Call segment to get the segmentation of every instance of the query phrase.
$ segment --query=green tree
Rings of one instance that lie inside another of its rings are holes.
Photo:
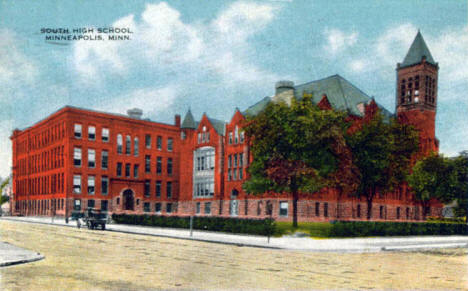
[[[460,155],[451,161],[453,165],[456,177],[456,188],[454,191],[454,198],[457,202],[456,214],[459,218],[464,216],[467,217],[468,211],[468,151],[462,151]]]
[[[348,143],[352,150],[353,163],[358,167],[361,178],[356,194],[360,197],[365,197],[367,204],[367,219],[372,219],[372,207],[374,199],[378,193],[383,194],[392,190],[403,182],[408,174],[411,163],[411,158],[418,150],[418,133],[414,130],[412,126],[402,123],[394,119],[386,122],[379,110],[371,120],[363,124],[360,130],[348,136]]]
[[[3,191],[5,187],[9,184],[9,178],[6,179],[1,182],[0,187],[0,205],[2,205],[4,203],[9,201],[9,197],[5,195],[3,195]]]
[[[293,226],[297,228],[297,204],[300,193],[313,193],[325,187],[337,187],[346,192],[357,185],[358,175],[349,158],[350,151],[346,144],[344,136],[348,125],[345,121],[345,113],[331,110],[322,110],[313,104],[310,96],[305,96],[300,100],[293,99],[290,107],[285,103],[271,103],[258,115],[248,118],[245,131],[251,142],[251,151],[254,158],[248,169],[251,178],[242,185],[247,193],[260,194],[271,191],[279,193],[284,192],[291,193],[293,200]]]

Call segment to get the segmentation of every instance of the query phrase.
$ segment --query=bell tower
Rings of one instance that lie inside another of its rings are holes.
[[[400,121],[411,124],[420,132],[420,145],[422,155],[428,155],[431,151],[438,152],[438,141],[435,136],[435,123],[437,103],[438,64],[434,60],[419,30],[407,54],[402,63],[397,64],[396,112]]]

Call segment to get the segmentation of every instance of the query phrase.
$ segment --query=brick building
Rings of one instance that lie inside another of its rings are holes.
[[[274,97],[266,97],[244,111],[236,110],[228,123],[214,119],[205,114],[197,122],[189,110],[182,121],[177,114],[173,125],[141,119],[142,111],[137,109],[129,110],[127,116],[77,108],[67,106],[29,128],[13,132],[13,188],[12,211],[18,215],[54,215],[69,216],[72,212],[94,207],[113,213],[139,213],[171,215],[207,215],[258,218],[268,216],[267,208],[272,207],[272,216],[279,220],[291,220],[291,197],[286,193],[266,194],[257,196],[249,195],[243,191],[242,184],[247,177],[247,169],[252,158],[247,141],[242,130],[242,123],[248,115],[256,115],[270,102],[287,101],[310,94],[321,109],[347,110],[355,128],[371,117],[379,107],[387,118],[393,115],[371,98],[338,74],[327,78],[295,86],[293,82],[281,81],[277,83]],[[421,155],[438,150],[438,141],[435,136],[435,118],[437,99],[437,66],[419,32],[403,62],[397,66],[396,113],[400,120],[412,124],[420,131]],[[299,221],[357,220],[366,218],[366,202],[355,197],[342,197],[333,189],[325,189],[317,193],[301,195],[298,205]],[[422,208],[403,184],[397,191],[375,197],[372,217],[376,220],[422,220]],[[430,215],[441,215],[442,204],[432,201]]]

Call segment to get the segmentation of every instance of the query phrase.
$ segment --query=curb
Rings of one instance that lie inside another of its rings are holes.
[[[41,260],[45,258],[46,257],[42,255],[38,255],[40,256],[30,259],[25,259],[14,261],[9,261],[1,263],[0,262],[0,267],[4,267],[21,264],[34,262],[37,261]]]

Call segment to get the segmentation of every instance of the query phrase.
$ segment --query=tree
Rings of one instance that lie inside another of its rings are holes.
[[[305,96],[300,100],[293,99],[290,107],[285,103],[271,103],[260,113],[256,116],[248,118],[245,131],[251,143],[251,151],[254,158],[248,169],[250,176],[243,186],[247,193],[260,194],[271,191],[278,193],[285,192],[291,193],[293,200],[293,226],[297,228],[297,203],[299,199],[299,193],[313,193],[325,187],[338,187],[347,191],[357,185],[357,173],[354,169],[352,163],[343,158],[350,155],[344,136],[348,125],[345,121],[345,113],[331,110],[322,110],[313,104],[310,96]]]
[[[402,123],[395,119],[386,122],[378,109],[374,116],[368,121],[363,124],[360,130],[349,135],[347,139],[352,151],[353,162],[359,170],[361,178],[357,191],[355,192],[358,197],[365,197],[367,204],[367,218],[369,221],[372,217],[372,207],[374,199],[378,193],[383,194],[388,191],[392,190],[404,181],[409,171],[411,163],[411,158],[419,149],[418,134],[412,126]]]
[[[463,216],[467,217],[468,213],[468,151],[464,151],[460,153],[460,155],[451,161],[453,165],[456,177],[456,188],[454,191],[454,198],[457,202],[457,207],[455,213],[458,217],[463,217]]]
[[[423,216],[426,216],[429,205],[430,199],[436,199],[444,203],[449,203],[455,200],[463,206],[466,193],[466,160],[460,156],[454,159],[445,158],[441,155],[433,154],[415,163],[412,174],[408,177],[408,183],[415,195],[415,198],[421,202],[423,206]]]
[[[3,195],[3,191],[5,187],[9,184],[10,179],[8,178],[4,180],[3,180],[1,184],[0,185],[0,205],[2,205],[4,203],[9,201],[9,196]]]

